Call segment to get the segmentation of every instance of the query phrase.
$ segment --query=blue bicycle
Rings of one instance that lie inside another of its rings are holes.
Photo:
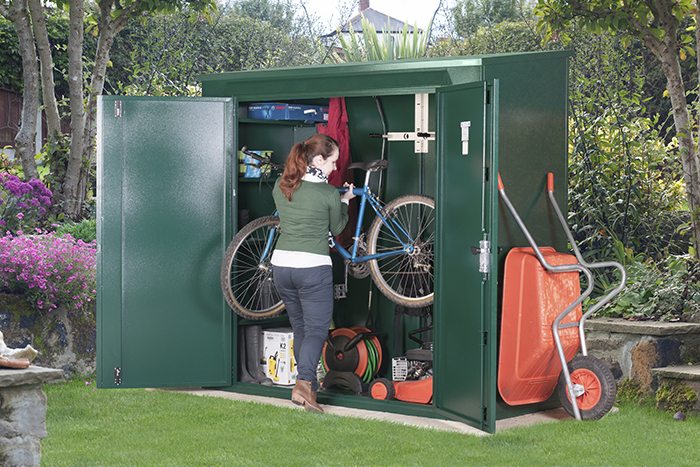
[[[348,168],[365,170],[366,174],[363,186],[354,188],[354,192],[360,201],[357,223],[351,247],[345,249],[330,238],[330,244],[345,260],[346,272],[356,278],[371,276],[379,290],[393,302],[411,309],[431,305],[433,301],[433,270],[435,231],[434,198],[418,194],[403,195],[385,205],[369,188],[370,175],[386,168],[389,163],[385,160],[352,163]],[[259,218],[245,225],[232,240],[226,252],[221,271],[221,284],[226,301],[235,312],[244,318],[256,320],[279,316],[284,310],[284,305],[277,292],[272,279],[272,267],[270,260],[280,232],[279,218],[274,215]],[[374,210],[376,217],[366,234],[362,231],[363,218],[368,205]],[[256,155],[256,159],[277,169],[282,167]],[[339,188],[341,192],[347,189]]]

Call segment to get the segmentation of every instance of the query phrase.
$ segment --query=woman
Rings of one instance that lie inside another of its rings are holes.
[[[280,218],[280,235],[272,259],[275,285],[285,305],[294,333],[294,350],[298,371],[296,384],[292,392],[292,402],[313,411],[323,412],[322,408],[316,401],[316,395],[319,385],[316,379],[316,370],[331,322],[333,309],[333,288],[332,263],[329,253],[328,234],[336,235],[342,232],[348,220],[348,201],[354,197],[351,184],[344,184],[350,189],[341,196],[336,188],[327,184],[328,175],[335,170],[339,154],[338,142],[325,134],[316,134],[303,143],[295,144],[286,160],[284,173],[277,181],[273,190],[273,196]]]

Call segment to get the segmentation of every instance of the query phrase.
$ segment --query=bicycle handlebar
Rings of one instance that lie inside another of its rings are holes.
[[[364,188],[362,187],[355,187],[353,190],[353,194],[357,196],[361,196],[364,192]],[[348,187],[337,187],[338,190],[340,194],[344,194],[348,191]]]
[[[268,165],[273,169],[278,170],[284,170],[284,164],[279,164],[271,161],[270,156],[263,157],[253,152],[247,150],[247,146],[244,146],[239,150],[243,153],[249,156],[253,159],[259,162],[258,164],[250,163],[245,163],[243,164],[259,168]]]

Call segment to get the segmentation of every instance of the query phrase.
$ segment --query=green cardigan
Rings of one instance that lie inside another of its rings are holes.
[[[336,187],[327,184],[302,181],[300,187],[293,193],[291,203],[285,196],[279,187],[281,177],[276,181],[273,191],[273,198],[279,214],[281,232],[276,247],[280,250],[306,252],[323,255],[329,255],[328,232],[337,235],[342,232],[348,220],[348,206],[341,202],[339,193]]]

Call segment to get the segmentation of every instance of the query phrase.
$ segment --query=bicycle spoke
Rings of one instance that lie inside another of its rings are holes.
[[[432,199],[421,195],[407,195],[387,205],[386,211],[388,216],[386,222],[377,221],[374,225],[371,241],[372,253],[378,254],[403,250],[406,245],[412,251],[378,259],[372,265],[375,280],[382,290],[390,299],[407,306],[419,306],[432,301],[433,285],[433,269],[435,232],[434,225],[434,211]]]
[[[222,272],[222,287],[227,301],[233,310],[242,316],[253,319],[275,316],[283,310],[283,305],[272,280],[272,268],[270,262],[270,257],[279,234],[277,218],[270,217],[258,219],[242,229],[232,242],[226,255],[227,259]],[[272,242],[268,245],[269,235],[274,227]],[[262,258],[265,252],[267,257]]]

